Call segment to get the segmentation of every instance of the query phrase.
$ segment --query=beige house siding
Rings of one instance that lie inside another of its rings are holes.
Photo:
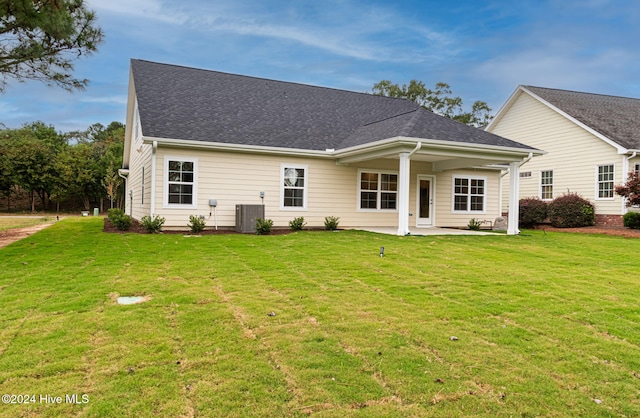
[[[613,198],[603,199],[598,197],[597,180],[598,166],[610,164],[614,166],[614,185],[620,184],[625,181],[627,175],[624,169],[626,157],[618,154],[616,148],[596,136],[590,132],[527,94],[520,93],[506,113],[495,123],[489,129],[492,133],[547,151],[546,155],[535,157],[520,168],[520,198],[531,197],[541,197],[541,172],[548,170],[553,170],[553,199],[568,192],[576,193],[592,202],[596,208],[596,214],[622,214],[624,205],[621,198],[614,194]],[[503,192],[502,203],[503,211],[508,211],[508,197]],[[509,174],[503,177],[503,191],[508,190]],[[530,177],[522,177],[523,173],[530,173]]]
[[[394,227],[398,225],[398,211],[368,211],[359,209],[358,183],[360,170],[366,171],[398,173],[400,161],[392,159],[377,159],[349,165],[339,165],[332,159],[286,156],[171,148],[159,146],[156,153],[155,188],[155,214],[166,218],[165,227],[186,229],[190,215],[204,215],[208,227],[214,227],[216,219],[219,228],[229,228],[235,225],[235,208],[237,204],[263,204],[259,192],[264,192],[265,217],[274,220],[274,227],[288,227],[289,221],[303,215],[308,227],[322,227],[326,216],[339,216],[341,227],[376,226]],[[410,179],[410,227],[416,226],[417,193],[418,175],[429,175],[435,177],[433,218],[435,226],[466,226],[471,218],[494,220],[499,214],[499,172],[492,170],[456,170],[433,173],[430,162],[412,161]],[[165,163],[166,159],[194,159],[197,163],[197,203],[195,208],[167,208],[164,199]],[[452,180],[455,175],[486,178],[486,210],[482,213],[454,213],[452,209]],[[307,209],[281,208],[281,172],[283,165],[300,166],[307,169]],[[151,145],[144,145],[141,153],[132,150],[132,161],[128,189],[134,189],[133,215],[136,220],[150,213],[150,184],[145,186],[145,205],[141,204],[140,197],[141,183],[139,167],[144,164],[146,183],[151,179]],[[209,199],[217,199],[217,208],[213,212],[209,205]],[[140,146],[136,139],[133,147]]]

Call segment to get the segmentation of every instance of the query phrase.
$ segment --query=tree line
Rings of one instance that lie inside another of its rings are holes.
[[[88,211],[93,207],[99,207],[102,211],[107,203],[109,207],[121,207],[123,202],[123,179],[119,177],[117,170],[121,167],[124,144],[124,123],[112,122],[106,127],[99,123],[90,126],[87,130],[63,133],[42,122],[25,123],[21,128],[10,129],[0,123],[0,194],[8,210],[36,210],[57,211],[81,208]],[[28,202],[28,207],[19,207],[25,205],[25,194]]]

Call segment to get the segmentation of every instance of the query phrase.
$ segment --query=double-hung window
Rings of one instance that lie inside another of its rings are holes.
[[[597,181],[598,193],[597,195],[599,199],[610,199],[614,198],[614,164],[608,165],[599,165],[597,169]]]
[[[467,177],[457,176],[453,178],[453,212],[484,212],[485,208],[486,184],[486,178]]]
[[[165,164],[164,171],[165,175],[164,190],[164,207],[192,209],[197,207],[197,159],[178,157],[165,157]]]
[[[281,164],[281,208],[284,209],[305,210],[307,206],[307,185],[308,167],[305,165],[295,165]]]
[[[541,171],[540,184],[540,196],[542,200],[553,200],[553,170],[547,170]]]
[[[398,174],[386,172],[362,171],[359,174],[359,209],[364,210],[397,210],[398,179]]]

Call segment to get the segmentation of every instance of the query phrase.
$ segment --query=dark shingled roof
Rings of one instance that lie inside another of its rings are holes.
[[[529,86],[522,86],[526,89],[567,114],[625,148],[630,149],[640,149],[640,99],[603,95]]]
[[[529,149],[529,147],[434,114],[411,101],[368,94],[265,79],[132,59],[131,64],[143,136],[152,137],[313,150],[340,149],[399,136]]]

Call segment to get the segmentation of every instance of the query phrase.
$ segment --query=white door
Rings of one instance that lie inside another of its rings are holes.
[[[416,224],[417,227],[425,227],[433,225],[433,213],[434,201],[433,186],[435,179],[431,176],[419,175],[417,183],[417,207],[416,211],[417,215]]]

